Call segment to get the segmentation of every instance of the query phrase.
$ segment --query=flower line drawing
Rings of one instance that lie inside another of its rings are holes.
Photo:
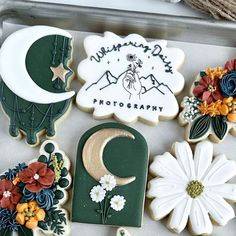
[[[138,73],[139,73],[138,68],[142,68],[143,61],[137,58],[136,54],[127,54],[126,58],[127,60],[127,61],[131,62],[128,66],[127,70],[123,79],[123,84],[124,88],[130,95],[129,100],[132,96],[133,95],[138,95],[140,98],[140,94],[142,89],[142,85],[140,81]]]
[[[124,196],[116,195],[112,195],[111,191],[117,186],[114,176],[108,174],[101,177],[101,178],[99,182],[101,185],[97,185],[92,188],[90,192],[90,196],[93,202],[99,203],[100,207],[101,208],[96,210],[97,213],[101,214],[102,224],[106,224],[108,219],[112,217],[111,209],[112,209],[117,212],[122,210],[125,206],[126,200]]]

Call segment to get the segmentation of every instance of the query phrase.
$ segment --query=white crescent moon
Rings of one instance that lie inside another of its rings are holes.
[[[74,96],[75,92],[73,91],[61,93],[55,93],[49,92],[39,87],[31,78],[27,71],[25,62],[28,50],[29,50],[33,43],[43,37],[51,35],[59,35],[71,38],[73,37],[70,34],[64,30],[58,28],[46,26],[33,26],[17,31],[9,36],[5,41],[2,46],[0,52],[0,73],[2,78],[4,82],[10,90],[18,96],[25,100],[32,102],[43,104],[55,103],[63,101],[68,99]]]
[[[94,133],[94,134],[89,137],[84,146],[82,153],[82,157],[84,166],[86,170],[89,174],[92,177],[96,180],[99,181],[101,177],[108,174],[114,176],[116,180],[117,185],[120,186],[128,184],[134,181],[136,178],[135,176],[122,178],[114,175],[109,172],[104,164],[103,159],[103,152],[105,147],[109,141],[117,137],[125,137],[133,139],[136,138],[131,133],[125,130],[113,128],[105,128],[107,129],[102,129]]]

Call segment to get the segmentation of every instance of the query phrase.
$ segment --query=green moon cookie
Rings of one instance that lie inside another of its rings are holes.
[[[144,137],[140,133],[133,129],[124,125],[113,123],[105,123],[88,130],[82,137],[78,146],[77,159],[74,182],[74,193],[73,200],[72,221],[77,222],[99,224],[126,226],[141,227],[144,203],[147,175],[148,161],[148,147]]]
[[[57,28],[46,26],[33,26],[18,31],[9,36],[4,42],[0,51],[0,72],[2,79],[0,86],[0,98],[3,110],[10,119],[9,132],[12,137],[19,138],[25,134],[28,144],[34,146],[39,143],[39,136],[45,132],[48,138],[55,136],[55,125],[67,112],[70,107],[72,99],[70,98],[74,95],[73,91],[67,92],[73,72],[69,67],[72,50],[71,44],[72,36],[67,32]]]

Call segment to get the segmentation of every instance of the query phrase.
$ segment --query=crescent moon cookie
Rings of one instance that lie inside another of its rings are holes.
[[[50,138],[54,137],[56,133],[55,129],[56,124],[63,119],[70,109],[74,91],[67,92],[72,78],[73,73],[69,66],[71,59],[72,49],[71,45],[72,37],[67,31],[49,26],[34,26],[19,30],[9,36],[2,45],[0,52],[0,72],[2,79],[0,86],[0,98],[3,110],[10,119],[9,134],[16,138],[20,138],[26,135],[27,143],[32,146],[36,146],[40,141],[39,137],[44,133]]]
[[[179,116],[180,125],[186,126],[186,132],[187,140],[191,142],[197,142],[208,137],[214,142],[218,143],[223,141],[230,130],[232,135],[236,136],[236,59],[226,62],[224,68],[218,67],[213,69],[209,67],[205,71],[201,71],[199,75],[196,78],[191,88],[190,95],[189,97],[185,97],[181,105],[183,109]]]
[[[229,221],[235,217],[234,211],[229,203],[236,202],[236,184],[226,182],[236,175],[236,162],[232,160],[227,159],[224,154],[217,155],[213,160],[213,144],[208,141],[202,141],[196,145],[194,155],[188,142],[174,143],[172,150],[173,156],[168,152],[154,157],[154,160],[150,166],[150,173],[156,177],[149,181],[147,195],[150,198],[154,198],[150,205],[151,216],[155,220],[159,220],[170,214],[168,221],[167,227],[176,233],[181,233],[188,224],[193,235],[211,235],[213,228],[212,221],[221,226],[225,226]]]
[[[15,167],[3,172],[0,178],[0,235],[38,236],[43,234],[46,235],[53,235],[57,236],[62,235],[69,236],[70,232],[67,212],[63,207],[68,198],[68,194],[66,190],[71,184],[71,177],[69,173],[70,165],[70,161],[63,151],[60,150],[55,142],[51,141],[45,141],[40,148],[40,154],[39,158],[32,160],[29,164],[21,163]]]
[[[74,182],[74,187],[72,211],[72,221],[77,222],[121,226],[126,226],[141,227],[143,214],[148,164],[148,149],[147,144],[143,136],[135,130],[122,124],[111,123],[107,123],[95,127],[87,131],[82,137],[79,143],[78,147],[76,167]]]
[[[172,119],[177,115],[179,108],[175,95],[179,93],[183,88],[184,84],[184,78],[178,70],[184,60],[184,54],[182,50],[175,48],[167,48],[167,41],[163,40],[147,42],[142,36],[136,34],[132,34],[122,38],[115,34],[110,32],[105,32],[103,36],[88,36],[84,41],[84,47],[88,57],[80,63],[78,67],[78,76],[84,84],[77,95],[76,101],[79,108],[84,111],[93,113],[94,118],[99,119],[105,119],[113,116],[117,120],[126,124],[133,123],[140,120],[150,125],[157,125],[159,119]]]

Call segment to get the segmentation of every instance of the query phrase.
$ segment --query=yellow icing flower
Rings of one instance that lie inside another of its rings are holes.
[[[226,68],[225,70],[220,67],[217,67],[213,69],[210,67],[208,67],[206,71],[206,73],[213,81],[215,77],[219,78],[220,80],[227,72]]]
[[[38,221],[42,221],[44,220],[46,215],[44,210],[39,208],[37,203],[36,201],[32,201],[28,203],[21,203],[17,204],[16,209],[17,213],[18,212],[16,216],[16,221],[21,225],[25,225],[26,228],[32,229],[36,228],[38,225]]]

